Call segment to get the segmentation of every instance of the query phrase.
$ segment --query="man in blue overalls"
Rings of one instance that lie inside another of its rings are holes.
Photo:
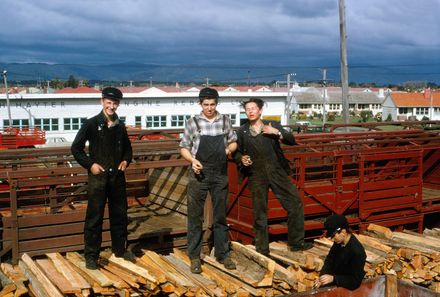
[[[203,233],[203,212],[206,198],[209,191],[212,200],[214,221],[213,226],[215,255],[216,259],[228,269],[236,269],[235,264],[229,256],[228,227],[226,221],[226,213],[228,193],[227,158],[237,147],[236,142],[237,138],[228,115],[222,115],[216,110],[219,96],[217,90],[210,88],[203,88],[199,94],[199,103],[202,108],[201,113],[189,119],[186,123],[184,134],[180,143],[182,157],[191,163],[189,170],[189,177],[187,191],[188,208],[187,227],[188,254],[191,260],[191,273],[198,273],[202,272],[200,257]]]

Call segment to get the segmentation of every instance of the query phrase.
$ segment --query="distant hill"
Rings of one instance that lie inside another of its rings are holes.
[[[234,65],[165,65],[145,64],[134,62],[104,65],[60,64],[32,63],[0,63],[0,70],[8,70],[8,79],[12,81],[45,81],[55,79],[66,80],[70,75],[74,75],[77,79],[84,79],[90,81],[149,81],[170,83],[181,82],[191,82],[198,83],[205,82],[208,78],[210,83],[260,83],[268,83],[276,81],[286,81],[287,73],[296,73],[294,77],[298,82],[313,81],[319,82],[322,75],[319,67],[286,67]],[[398,84],[408,81],[420,81],[440,83],[440,72],[436,69],[438,65],[426,66],[421,69],[410,69],[406,66],[396,67],[370,67],[366,66],[349,68],[349,81],[359,83],[375,83],[379,85]],[[340,82],[339,67],[328,67],[327,78],[332,81]]]

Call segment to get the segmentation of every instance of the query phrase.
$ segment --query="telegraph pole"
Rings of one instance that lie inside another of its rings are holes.
[[[326,123],[326,112],[327,94],[327,87],[326,89],[327,81],[326,76],[327,72],[327,69],[325,68],[322,69],[323,76],[323,80],[322,85],[323,83],[323,128]]]
[[[11,129],[12,125],[12,119],[10,107],[9,94],[8,95],[7,77],[7,71],[5,70],[4,69],[2,74],[4,82],[5,90],[7,104],[8,116],[8,125]]]
[[[291,89],[290,85],[291,81],[291,77],[292,75],[294,76],[297,74],[295,73],[288,73],[287,76],[287,92],[285,108],[285,119],[283,123],[282,121],[282,124],[287,125],[289,124],[290,115],[291,111],[291,107],[293,94],[291,93]]]
[[[342,96],[342,107],[344,123],[349,124],[349,115],[348,92],[348,69],[347,60],[346,37],[346,33],[345,10],[345,0],[339,0],[339,8],[340,30],[340,60],[341,74]]]

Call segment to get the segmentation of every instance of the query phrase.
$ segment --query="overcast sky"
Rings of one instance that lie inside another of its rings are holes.
[[[339,13],[338,0],[132,0],[0,0],[0,62],[33,62],[91,64],[121,63],[129,61],[160,64],[233,64],[287,66],[318,66],[339,65]],[[345,0],[346,8],[348,58],[351,65],[373,64],[378,65],[438,64],[440,69],[440,0]]]

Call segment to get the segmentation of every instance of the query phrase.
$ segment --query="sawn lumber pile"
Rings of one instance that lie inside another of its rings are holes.
[[[232,258],[237,265],[237,269],[228,271],[210,255],[203,258],[203,272],[199,275],[191,274],[189,267],[189,259],[182,250],[174,249],[172,253],[163,255],[147,250],[143,250],[143,255],[133,263],[115,257],[109,252],[103,251],[99,262],[100,268],[96,270],[86,270],[83,257],[79,253],[71,252],[62,255],[58,253],[49,253],[44,256],[31,258],[26,253],[21,256],[18,267],[2,262],[0,276],[2,287],[1,296],[151,296],[155,295],[168,296],[270,296],[287,294],[294,291],[305,291],[310,290],[322,267],[324,259],[332,243],[328,238],[316,239],[313,249],[303,252],[289,252],[285,243],[272,242],[270,246],[271,251],[270,258],[256,252],[253,246],[246,246],[232,241]],[[427,287],[436,292],[440,292],[440,229],[425,230],[423,235],[409,231],[393,232],[386,228],[375,225],[370,225],[366,234],[357,236],[367,251],[366,278],[382,275],[395,275],[400,279]]]

